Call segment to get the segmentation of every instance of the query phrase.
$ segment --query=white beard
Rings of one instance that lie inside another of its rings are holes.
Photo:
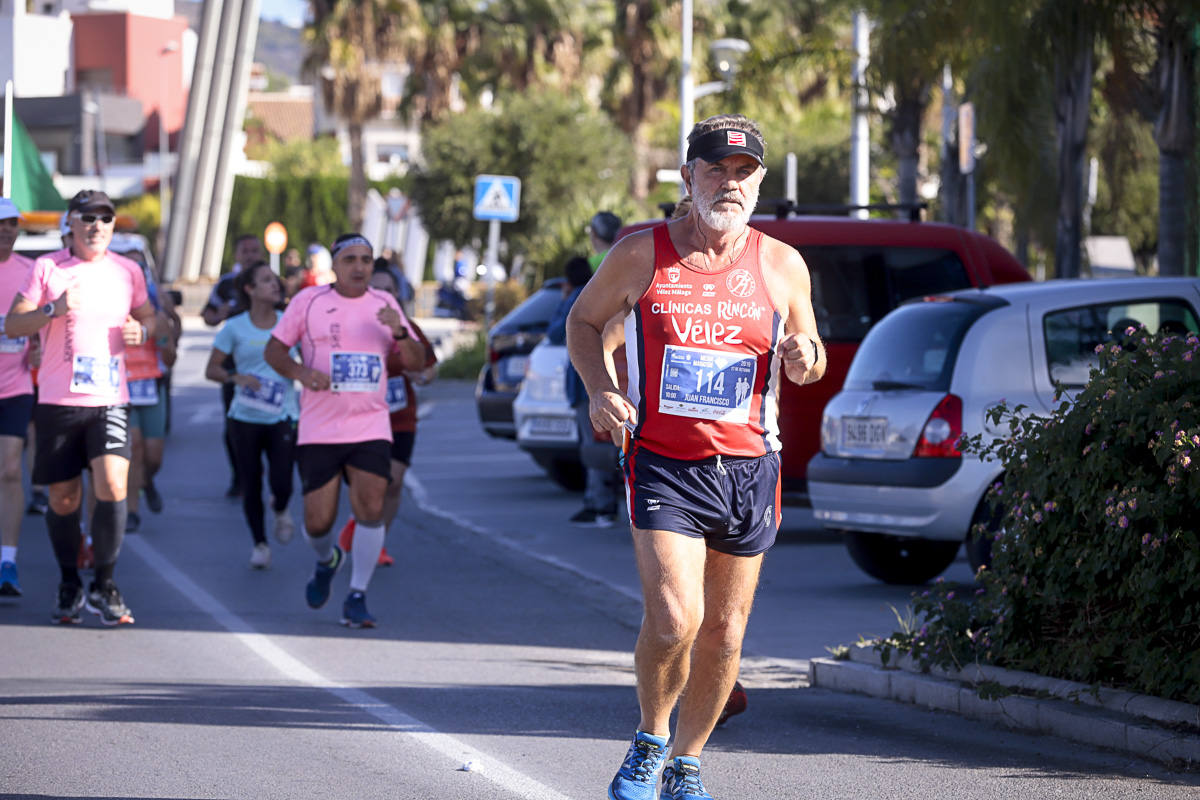
[[[716,230],[724,232],[738,230],[747,224],[758,202],[760,186],[756,186],[751,193],[743,198],[733,193],[718,192],[711,196],[693,194],[693,202],[702,220],[710,227]],[[717,201],[723,197],[728,197],[744,204],[739,209],[724,211],[716,211],[714,207]]]

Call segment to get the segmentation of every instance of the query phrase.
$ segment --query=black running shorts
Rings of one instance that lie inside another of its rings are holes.
[[[644,530],[663,530],[705,540],[708,547],[720,552],[737,556],[752,556],[767,551],[775,541],[780,523],[780,461],[777,451],[758,457],[736,457],[687,461],[665,457],[634,444],[625,460],[627,496],[633,527]]]
[[[330,444],[310,444],[296,446],[296,461],[301,480],[302,492],[306,494],[318,490],[340,475],[344,476],[346,467],[353,467],[390,480],[390,466],[392,442],[385,440],[372,440],[363,442]]]
[[[22,439],[26,437],[34,406],[34,394],[22,394],[0,399],[0,436],[18,437]]]
[[[391,459],[403,463],[406,467],[411,465],[411,458],[415,442],[415,431],[393,431],[393,440],[391,446]]]
[[[45,485],[71,480],[81,475],[95,458],[108,455],[130,459],[131,449],[128,432],[128,408],[124,405],[89,407],[39,404],[34,407],[33,418],[35,428],[36,454],[32,477],[33,484]]]

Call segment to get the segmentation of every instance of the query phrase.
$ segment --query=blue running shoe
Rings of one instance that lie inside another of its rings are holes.
[[[608,797],[612,800],[654,800],[659,775],[665,762],[667,738],[655,736],[638,730],[622,765],[608,788]]]
[[[343,603],[343,615],[340,624],[353,628],[374,628],[376,624],[375,618],[368,612],[365,602],[365,593],[358,591],[351,591]]]
[[[319,609],[326,603],[329,598],[332,580],[344,561],[344,553],[339,547],[334,546],[332,559],[327,563],[317,562],[313,578],[306,585],[306,602],[312,609]]]
[[[712,800],[712,796],[705,790],[700,777],[700,760],[690,756],[677,756],[664,770],[660,800]]]
[[[5,561],[0,564],[0,596],[13,597],[21,596],[22,593],[19,584],[17,569],[15,563],[10,561]]]

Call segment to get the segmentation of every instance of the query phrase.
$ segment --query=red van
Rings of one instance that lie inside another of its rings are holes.
[[[813,303],[819,332],[825,342],[829,363],[824,379],[803,388],[782,380],[780,403],[783,483],[785,502],[808,505],[806,466],[820,448],[820,427],[824,405],[841,388],[853,356],[869,328],[906,299],[953,290],[1032,280],[1030,275],[1014,256],[992,239],[980,233],[941,223],[913,221],[789,215],[752,217],[751,226],[799,250],[808,265],[812,277]],[[623,228],[618,237],[653,226],[661,222],[643,222]]]

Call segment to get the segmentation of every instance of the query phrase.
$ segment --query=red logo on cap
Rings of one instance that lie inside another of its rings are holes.
[[[727,144],[733,146],[746,146],[745,132],[729,130],[727,133]]]

